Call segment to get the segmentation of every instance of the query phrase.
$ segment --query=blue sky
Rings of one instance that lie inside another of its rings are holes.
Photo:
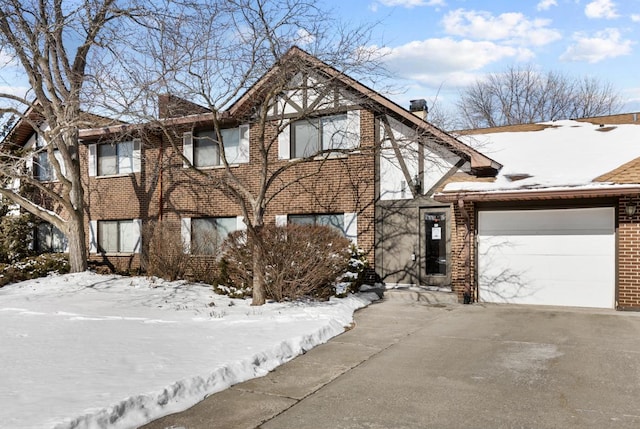
[[[579,78],[586,76],[598,78],[612,83],[625,101],[623,111],[640,111],[640,0],[320,0],[322,7],[332,8],[335,13],[356,25],[377,22],[370,45],[384,49],[386,65],[393,72],[396,91],[388,96],[406,108],[410,99],[425,98],[431,104],[436,98],[444,107],[452,107],[464,87],[487,73],[503,71],[510,66],[531,65],[544,72],[554,70]],[[24,93],[26,83],[12,74],[10,67],[0,71],[0,92]]]
[[[640,111],[640,0],[323,0],[338,13],[358,23],[379,21],[372,43],[386,48],[386,61],[402,88],[402,92],[389,97],[405,107],[409,99],[424,98],[431,101],[436,98],[445,105],[455,102],[461,88],[486,73],[502,71],[513,65],[532,65],[543,71],[559,71],[579,78],[585,76],[595,77],[612,83],[626,102],[624,111]]]

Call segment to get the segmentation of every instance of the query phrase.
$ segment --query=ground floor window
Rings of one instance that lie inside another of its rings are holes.
[[[337,230],[342,234],[346,236],[344,214],[304,214],[302,215],[288,215],[288,222],[293,224],[310,225],[324,225],[329,226]]]
[[[39,252],[45,253],[56,252],[65,252],[67,249],[67,240],[64,234],[58,228],[51,224],[47,223],[40,223],[36,228],[36,232],[35,249]]]
[[[191,219],[191,252],[195,254],[203,254],[207,255],[216,254],[223,242],[229,234],[238,230],[238,222],[237,217],[211,217],[209,218],[195,218]]]
[[[109,253],[133,253],[138,251],[140,244],[140,234],[139,225],[136,220],[105,220],[97,222],[98,231],[98,244],[100,252]]]

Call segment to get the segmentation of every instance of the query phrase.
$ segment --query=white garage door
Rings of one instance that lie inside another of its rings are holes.
[[[478,211],[478,277],[480,301],[493,302],[609,308],[614,308],[615,292],[615,240],[614,207],[601,208],[540,210]]]

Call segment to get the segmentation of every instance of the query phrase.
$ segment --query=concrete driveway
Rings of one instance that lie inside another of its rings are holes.
[[[262,428],[266,429],[307,428],[634,428],[640,427],[640,313],[527,306],[436,304],[432,294],[391,290],[383,301],[358,312],[354,328],[263,377],[240,384],[208,398],[191,409],[149,424],[144,428]]]

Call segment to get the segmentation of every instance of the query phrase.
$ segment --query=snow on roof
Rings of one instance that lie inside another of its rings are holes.
[[[547,127],[538,131],[500,132],[459,136],[459,139],[504,165],[494,182],[454,182],[447,185],[443,192],[476,191],[488,191],[593,186],[593,180],[640,156],[640,126],[633,124],[623,124],[612,126],[604,126],[570,120],[541,123]]]

